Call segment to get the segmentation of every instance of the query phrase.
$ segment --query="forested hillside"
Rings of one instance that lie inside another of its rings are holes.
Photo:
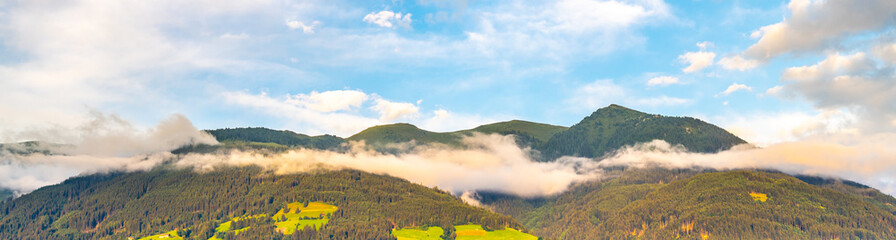
[[[394,239],[390,232],[394,227],[439,226],[450,226],[466,224],[481,224],[491,229],[522,228],[514,219],[467,205],[448,193],[414,184],[397,178],[348,170],[286,175],[274,175],[255,168],[226,168],[207,173],[198,173],[188,169],[177,170],[160,168],[147,172],[101,174],[72,178],[60,184],[42,188],[0,206],[0,239],[123,239],[160,234],[179,229],[191,229],[190,239],[208,239],[218,224],[239,217],[276,213],[290,202],[317,201],[338,206],[328,224],[316,232],[285,235],[270,228],[255,228],[244,235],[240,232],[240,239],[290,239],[310,236],[314,239]]]
[[[600,109],[565,131],[557,133],[539,148],[548,160],[563,156],[576,156],[592,158],[600,157],[609,152],[624,146],[660,139],[672,144],[680,144],[693,152],[718,152],[746,142],[739,138],[718,127],[695,118],[685,117],[671,117],[648,114],[623,107],[614,104]]]
[[[708,172],[695,170],[648,169],[644,170],[627,170],[610,180],[581,184],[558,196],[544,199],[526,199],[500,194],[482,194],[484,203],[488,204],[497,212],[511,215],[533,230],[536,235],[553,239],[706,239],[810,239],[896,239],[896,211],[882,207],[896,205],[896,200],[871,189],[834,183],[823,186],[815,186],[783,174],[757,171]]]

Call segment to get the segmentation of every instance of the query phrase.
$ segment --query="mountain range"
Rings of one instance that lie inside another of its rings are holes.
[[[499,191],[479,191],[473,194],[482,207],[465,204],[457,194],[416,184],[403,179],[353,170],[325,170],[300,173],[278,174],[251,166],[220,168],[210,171],[191,170],[164,164],[147,171],[103,173],[76,177],[59,184],[41,188],[0,205],[0,239],[122,239],[150,236],[192,239],[493,239],[502,234],[550,239],[896,239],[896,199],[859,183],[838,179],[787,174],[768,169],[715,170],[698,168],[626,167],[603,168],[603,177],[573,185],[561,194],[539,197],[523,197]],[[178,154],[220,152],[234,149],[280,152],[301,148],[346,152],[351,142],[363,142],[373,150],[391,153],[395,144],[430,145],[464,148],[462,137],[480,134],[513,135],[518,145],[535,150],[532,159],[551,163],[561,156],[574,156],[599,161],[621,147],[660,139],[693,152],[713,153],[730,149],[746,142],[723,129],[695,118],[649,114],[616,105],[611,105],[596,111],[575,125],[567,127],[516,120],[491,124],[454,132],[430,132],[405,123],[375,126],[344,139],[332,135],[310,136],[289,131],[263,128],[236,128],[208,130],[221,144],[184,146],[171,152]],[[309,218],[298,219],[301,202],[313,202],[339,209]],[[482,230],[468,230],[470,224]]]

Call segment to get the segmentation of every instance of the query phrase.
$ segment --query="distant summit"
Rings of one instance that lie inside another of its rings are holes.
[[[652,141],[656,139],[663,140],[672,144],[681,144],[690,151],[697,152],[718,152],[746,142],[734,135],[716,126],[691,117],[671,117],[645,113],[615,104],[611,104],[594,112],[589,116],[565,131],[557,133],[540,148],[547,159],[551,159],[562,156],[600,157],[623,146]]]

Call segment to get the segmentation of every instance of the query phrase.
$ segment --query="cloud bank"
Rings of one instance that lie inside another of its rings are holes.
[[[701,167],[721,170],[742,169],[772,169],[791,174],[801,174],[848,179],[871,186],[891,195],[896,195],[896,177],[892,174],[896,172],[896,148],[892,147],[896,134],[880,134],[879,135],[859,137],[847,136],[834,136],[809,140],[774,144],[764,148],[757,148],[742,146],[715,154],[707,154],[687,152],[684,148],[658,140],[620,149],[615,155],[598,162],[601,167],[620,166],[647,167],[656,165],[672,168],[680,168]]]

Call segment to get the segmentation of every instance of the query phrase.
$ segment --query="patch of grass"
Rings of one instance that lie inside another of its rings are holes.
[[[328,215],[338,210],[338,207],[320,202],[310,202],[307,207],[303,206],[303,203],[296,202],[294,203],[289,203],[286,208],[280,210],[272,217],[278,230],[286,234],[291,234],[297,230],[300,230],[307,226],[314,226],[316,230],[328,223],[329,220]],[[298,214],[294,211],[298,209]]]
[[[752,199],[755,201],[766,202],[768,198],[768,196],[767,195],[763,193],[752,192],[748,194],[752,197]]]
[[[158,239],[173,240],[180,240],[184,239],[179,236],[178,235],[176,229],[172,231],[161,234],[139,238],[139,240],[154,240]]]
[[[461,225],[455,226],[456,240],[534,240],[538,239],[537,237],[524,233],[512,228],[506,228],[502,230],[486,231],[479,225],[470,224],[468,225]],[[438,240],[443,233],[443,229],[439,227],[428,227],[425,231],[421,228],[396,229],[392,231],[392,235],[401,240]]]
[[[239,229],[231,229],[231,228],[233,221],[242,220],[252,218],[259,218],[268,216],[265,214],[257,214],[259,215],[255,215],[244,217],[238,217],[234,218],[230,221],[225,222],[220,224],[215,229],[216,234],[219,232],[225,232],[232,231],[234,232],[230,234],[238,234],[243,231],[250,229],[252,227],[247,227]],[[216,235],[208,239],[210,240],[219,240]]]
[[[445,231],[440,227],[430,227],[425,229],[421,228],[393,229],[392,234],[394,236],[399,240],[441,240],[441,236]]]

